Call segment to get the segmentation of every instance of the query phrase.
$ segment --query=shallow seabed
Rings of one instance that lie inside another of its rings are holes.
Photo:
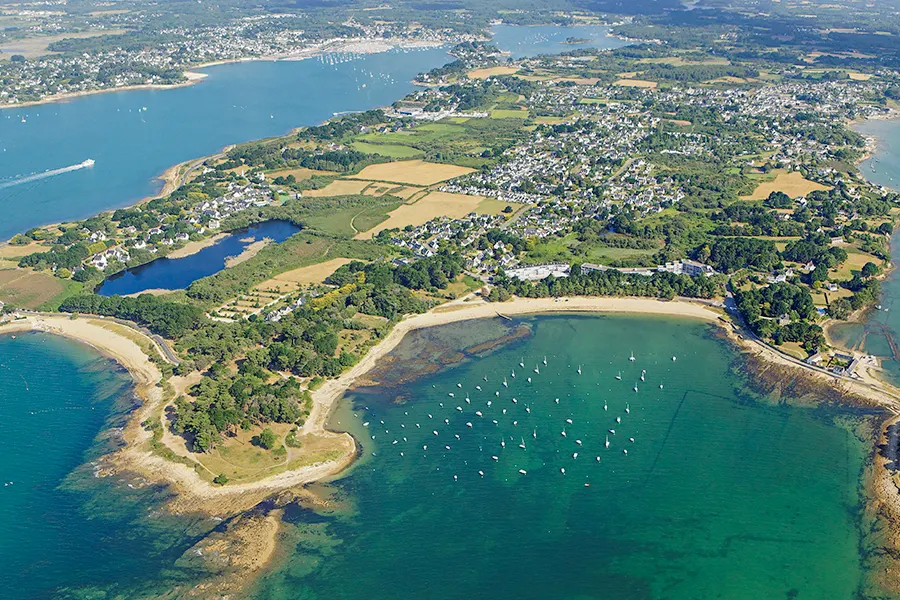
[[[423,373],[422,358],[449,356],[434,349],[441,334],[453,345],[468,337],[479,344],[486,322],[466,322],[409,335],[395,352],[406,359],[392,363],[382,388],[368,387],[349,396],[334,418],[333,427],[349,429],[365,443],[365,459],[334,487],[343,510],[324,518],[296,511],[283,563],[251,592],[252,598],[427,598],[472,600],[478,598],[669,599],[852,598],[862,589],[859,477],[870,446],[839,425],[864,417],[831,409],[794,408],[754,398],[734,366],[735,351],[713,335],[711,326],[687,320],[623,316],[551,316],[520,320],[534,331],[483,357],[471,356],[450,368],[404,383],[404,365]]]

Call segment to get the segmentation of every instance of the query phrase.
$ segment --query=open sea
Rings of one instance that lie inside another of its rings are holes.
[[[121,592],[132,598],[136,592],[153,594],[176,582],[197,576],[174,569],[174,562],[195,539],[197,522],[172,517],[158,508],[168,492],[158,487],[142,487],[138,481],[101,477],[93,460],[117,447],[116,428],[122,425],[134,406],[131,379],[125,371],[89,347],[51,334],[0,335],[0,557],[1,597],[12,600],[113,598]]]

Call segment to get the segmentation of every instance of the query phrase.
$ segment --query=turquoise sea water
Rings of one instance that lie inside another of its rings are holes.
[[[759,404],[747,393],[743,378],[730,372],[733,351],[724,343],[711,337],[709,326],[689,321],[642,317],[555,316],[526,319],[534,335],[490,355],[413,382],[355,393],[334,418],[334,428],[348,428],[363,442],[365,458],[348,477],[334,484],[338,498],[350,507],[323,521],[302,512],[293,516],[300,542],[279,570],[265,578],[249,597],[264,599],[300,598],[571,599],[740,599],[785,598],[852,599],[862,579],[857,484],[867,446],[833,422],[836,412]],[[418,362],[428,358],[435,336],[447,336],[452,347],[496,323],[470,322],[406,338],[398,352]],[[391,366],[393,378],[405,371],[403,362]]]
[[[197,85],[167,90],[137,90],[94,95],[56,103],[0,111],[0,209],[5,217],[0,221],[0,241],[35,225],[91,216],[102,210],[128,205],[159,191],[162,184],[157,178],[172,165],[219,151],[226,145],[288,133],[292,128],[319,123],[338,113],[388,105],[413,90],[413,76],[453,60],[443,48],[414,51],[393,51],[330,64],[318,60],[236,63],[201,70],[209,76]],[[501,48],[513,50],[516,56],[568,51],[576,47],[556,43],[570,36],[592,39],[588,45],[602,48],[623,46],[623,41],[604,36],[605,27],[521,27],[497,26],[494,31]],[[96,160],[96,166],[17,184],[21,179],[78,164],[89,158]]]
[[[149,487],[133,488],[123,481],[96,477],[92,461],[116,446],[115,427],[121,425],[133,405],[130,377],[121,369],[86,346],[46,334],[19,334],[14,338],[0,334],[0,557],[1,597],[12,600],[60,598],[112,598],[112,591],[151,592],[187,576],[172,569],[172,564],[190,544],[189,523],[155,512],[165,491]]]

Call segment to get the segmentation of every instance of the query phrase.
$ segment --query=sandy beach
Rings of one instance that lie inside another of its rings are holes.
[[[327,437],[343,450],[340,458],[287,471],[252,482],[217,486],[200,477],[194,467],[164,458],[149,448],[152,433],[140,425],[149,418],[160,416],[168,403],[162,395],[160,371],[131,336],[142,336],[144,347],[155,342],[133,329],[127,338],[110,328],[111,323],[102,319],[34,316],[0,326],[0,334],[24,331],[45,331],[85,342],[117,361],[131,372],[139,395],[145,402],[135,413],[126,429],[127,446],[114,459],[121,467],[136,470],[155,480],[170,483],[183,493],[183,506],[205,507],[214,514],[231,513],[238,505],[253,504],[271,493],[336,475],[353,462],[358,449],[350,434],[332,432],[325,429],[328,419],[341,397],[362,377],[377,365],[380,359],[396,347],[407,333],[419,329],[479,318],[498,318],[530,314],[574,313],[625,313],[697,319],[719,325],[742,350],[751,352],[771,363],[801,369],[847,391],[864,397],[900,415],[900,392],[879,381],[862,366],[859,379],[840,378],[823,370],[812,368],[763,344],[740,335],[723,319],[724,311],[698,302],[661,300],[645,298],[599,297],[543,298],[539,299],[518,298],[502,303],[489,303],[476,296],[469,296],[440,306],[427,313],[411,316],[401,321],[353,367],[338,378],[330,380],[314,392],[311,413],[301,429],[301,434]],[[175,454],[191,461],[190,453],[171,436],[164,436],[164,444]],[[169,378],[169,384],[178,391],[186,388],[190,376]]]
[[[515,315],[566,313],[626,313],[695,319],[719,326],[740,350],[752,353],[769,364],[803,371],[844,393],[856,394],[893,413],[887,424],[900,420],[900,391],[872,377],[867,368],[877,364],[862,364],[859,379],[842,378],[810,366],[746,336],[734,328],[721,308],[692,301],[625,297],[515,298],[505,303],[489,303],[472,294],[401,321],[351,369],[314,392],[311,412],[300,433],[328,438],[343,450],[339,458],[290,470],[252,482],[215,486],[199,475],[197,469],[204,469],[192,459],[180,438],[170,433],[159,441],[183,463],[174,461],[153,450],[153,432],[141,424],[159,416],[165,424],[165,408],[170,402],[164,391],[161,373],[144,351],[155,342],[141,333],[103,319],[61,316],[32,316],[0,326],[0,335],[26,331],[49,332],[86,343],[122,364],[133,376],[136,393],[144,403],[134,411],[123,433],[126,446],[103,460],[106,474],[134,472],[151,481],[167,484],[179,491],[167,505],[175,513],[198,513],[222,517],[242,514],[267,499],[284,492],[314,502],[318,501],[301,486],[334,477],[345,471],[356,459],[358,449],[352,435],[326,430],[327,420],[345,392],[379,363],[380,359],[397,347],[409,331],[480,318],[508,318]],[[248,518],[222,541],[213,533],[199,545],[235,551],[228,560],[239,562],[246,578],[266,567],[272,558],[279,528],[276,514],[265,518]],[[891,525],[885,547],[900,549],[900,534],[892,533],[900,527],[900,498],[897,479],[885,468],[886,461],[876,455],[867,484],[871,499],[868,507]],[[185,377],[172,377],[165,383],[179,393],[197,380],[197,372]],[[885,561],[885,578],[896,571],[892,561]],[[241,557],[251,554],[260,558],[249,562]]]

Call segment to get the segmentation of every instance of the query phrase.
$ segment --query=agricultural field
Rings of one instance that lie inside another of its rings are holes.
[[[516,110],[498,109],[490,111],[490,117],[494,119],[503,119],[507,118],[522,119],[527,119],[529,115],[528,109]]]
[[[69,290],[77,291],[81,289],[81,284],[70,280],[63,280],[44,273],[13,268],[15,269],[0,270],[0,300],[12,306],[30,309],[51,308],[55,300],[69,294]]]
[[[809,180],[805,179],[801,173],[795,171],[791,172],[779,171],[775,178],[772,180],[761,183],[756,187],[751,195],[744,197],[744,199],[753,200],[761,200],[767,198],[773,191],[780,191],[793,198],[805,195],[815,190],[826,190],[830,188]]]
[[[447,164],[433,163],[417,160],[404,161],[371,165],[365,168],[359,173],[345,180],[373,180],[425,186],[434,184],[473,172],[474,169]],[[338,195],[333,193],[324,195]],[[357,192],[343,192],[347,193],[359,193]]]
[[[353,260],[348,258],[335,258],[323,262],[287,271],[261,283],[254,287],[254,291],[267,291],[281,293],[289,293],[311,284],[320,284],[337,269]]]
[[[633,79],[623,78],[614,82],[613,85],[621,87],[631,87],[653,89],[657,87],[658,83],[654,81],[643,80],[639,79]]]
[[[519,71],[519,67],[499,66],[482,68],[469,71],[468,76],[471,79],[485,79],[492,76],[509,75],[515,74]]]
[[[34,58],[54,53],[49,51],[48,48],[52,43],[66,39],[80,39],[111,35],[119,35],[127,32],[123,29],[112,29],[75,33],[69,33],[56,35],[42,36],[37,36],[9,41],[0,46],[0,58],[4,58],[4,54],[16,54],[25,56],[27,58]]]
[[[350,144],[354,149],[362,152],[395,158],[411,158],[419,156],[423,154],[420,150],[407,146],[392,144],[385,144],[360,141]]]
[[[372,183],[369,181],[361,181],[345,179],[339,179],[330,183],[323,188],[315,190],[307,190],[303,192],[303,197],[324,197],[360,194],[367,187]]]
[[[475,196],[438,192],[431,192],[412,204],[403,204],[388,214],[388,218],[377,226],[363,233],[356,235],[356,239],[369,239],[385,229],[402,228],[408,225],[416,226],[421,225],[436,217],[443,216],[454,218],[459,218],[473,212],[484,214],[499,214],[508,204],[501,201]]]
[[[46,252],[50,250],[50,246],[45,246],[38,242],[32,242],[26,245],[19,245],[7,244],[3,246],[0,246],[0,259],[16,259],[33,253]]]

